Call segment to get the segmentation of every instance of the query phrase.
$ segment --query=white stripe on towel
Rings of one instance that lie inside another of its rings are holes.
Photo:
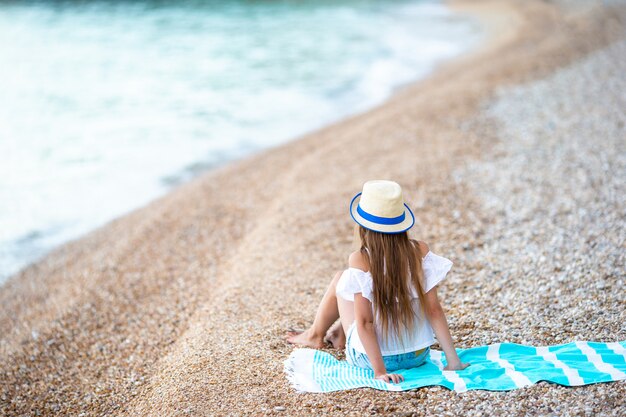
[[[586,355],[588,359],[597,369],[610,375],[613,380],[619,380],[626,379],[626,374],[613,366],[604,362],[602,358],[587,342],[577,341],[576,346]]]
[[[430,349],[430,358],[433,363],[441,370],[443,375],[445,379],[454,384],[454,392],[463,392],[468,391],[464,380],[460,378],[456,371],[447,371],[443,370],[444,367],[441,361],[442,355],[441,351],[434,350]]]
[[[537,354],[542,357],[546,361],[551,363],[557,368],[562,369],[564,373],[568,380],[568,383],[572,386],[577,386],[584,385],[584,380],[580,376],[577,370],[571,368],[557,358],[553,352],[550,352],[547,346],[537,347]]]
[[[620,343],[616,342],[609,342],[611,343],[606,343],[606,346],[610,349],[617,354],[623,356],[626,360],[626,348],[623,347]]]
[[[515,370],[514,366],[507,361],[501,358],[499,353],[500,343],[496,343],[488,347],[487,356],[486,354],[487,359],[492,361],[498,364],[505,369],[506,375],[510,377],[518,388],[526,386],[532,385],[531,381],[524,375],[520,372]]]
[[[431,349],[430,352],[430,358],[433,363],[441,370],[443,370],[443,365],[441,361],[442,356],[442,352],[437,350]]]
[[[296,390],[300,392],[324,392],[315,380],[313,369],[314,361],[316,350],[308,349],[295,349],[284,362],[284,371],[286,374],[289,381]]]

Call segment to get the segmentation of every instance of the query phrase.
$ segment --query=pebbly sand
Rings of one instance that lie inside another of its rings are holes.
[[[303,137],[291,143],[204,174],[162,198],[60,248],[7,282],[0,290],[0,415],[407,415],[625,415],[626,382],[570,388],[544,383],[507,393],[477,392],[456,394],[438,386],[399,394],[366,389],[332,394],[297,394],[288,386],[281,364],[293,348],[282,340],[286,328],[309,326],[322,294],[335,271],[344,268],[351,247],[352,224],[346,209],[350,198],[368,178],[392,178],[401,183],[418,220],[412,234],[456,264],[439,289],[458,348],[504,341],[539,345],[581,340],[613,341],[626,339],[625,247],[626,205],[626,6],[590,6],[585,2],[497,1],[456,1],[453,6],[484,19],[491,39],[481,49],[442,66],[434,76],[403,89],[382,106]]]

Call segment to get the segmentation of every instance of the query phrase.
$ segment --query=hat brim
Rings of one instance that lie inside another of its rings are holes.
[[[413,226],[415,221],[414,215],[406,203],[404,204],[405,208],[405,219],[400,223],[394,224],[392,225],[375,223],[365,219],[358,213],[357,208],[362,193],[358,193],[352,200],[350,204],[350,212],[354,221],[365,228],[370,230],[382,233],[393,234],[405,232]]]

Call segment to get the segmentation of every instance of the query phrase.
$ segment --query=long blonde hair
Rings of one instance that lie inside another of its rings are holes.
[[[424,303],[422,259],[418,242],[409,238],[408,233],[387,234],[369,230],[357,224],[360,252],[368,261],[373,281],[373,305],[376,319],[380,320],[383,339],[387,339],[390,331],[396,334],[402,343],[404,329],[413,329],[417,318],[411,302],[411,293],[409,285],[413,285],[417,291],[421,309]]]

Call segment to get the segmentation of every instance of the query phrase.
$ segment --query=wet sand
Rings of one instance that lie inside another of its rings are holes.
[[[456,264],[439,291],[458,347],[470,347],[501,341],[541,345],[580,340],[614,341],[626,339],[624,281],[625,169],[625,129],[623,92],[625,8],[587,6],[578,2],[457,1],[453,6],[481,17],[489,29],[489,39],[479,50],[446,64],[430,77],[405,88],[378,108],[334,124],[285,145],[204,174],[150,204],[54,251],[46,258],[9,280],[0,290],[0,413],[8,415],[66,414],[193,415],[343,415],[502,414],[617,415],[625,413],[625,382],[570,388],[544,383],[509,393],[471,392],[460,395],[437,387],[402,393],[384,393],[367,389],[329,394],[296,394],[283,375],[282,362],[293,348],[283,341],[285,328],[309,326],[322,293],[336,270],[345,268],[351,246],[352,225],[347,209],[350,199],[369,178],[391,178],[401,183],[418,222],[411,234]]]

